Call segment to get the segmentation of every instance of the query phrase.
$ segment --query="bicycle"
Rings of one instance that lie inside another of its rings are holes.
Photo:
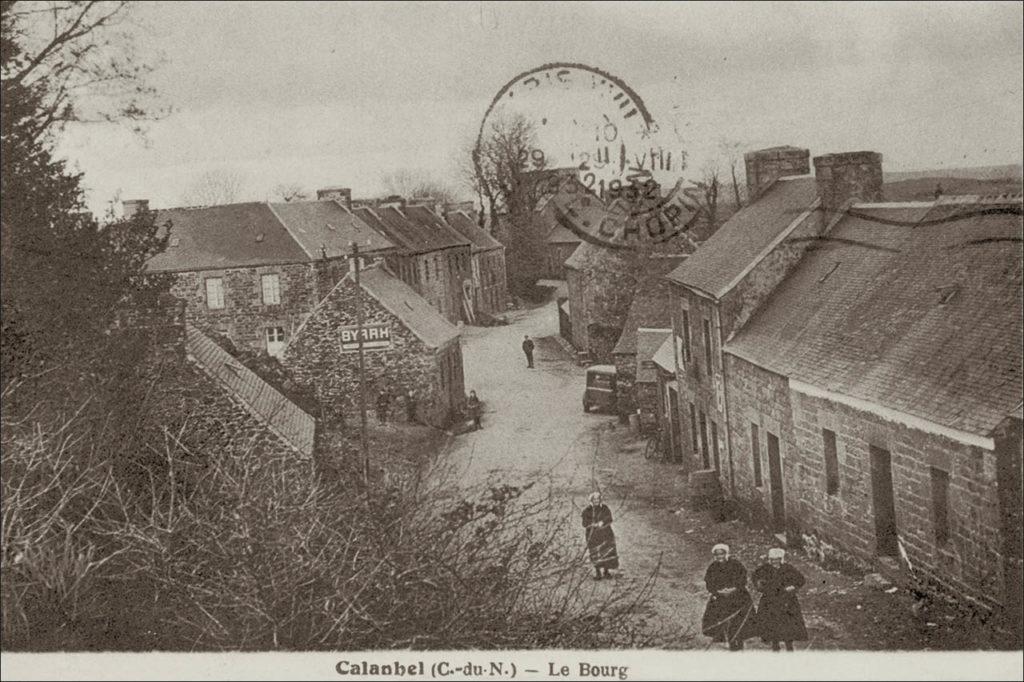
[[[663,434],[656,432],[647,437],[643,453],[645,460],[660,459],[664,459],[664,439]]]

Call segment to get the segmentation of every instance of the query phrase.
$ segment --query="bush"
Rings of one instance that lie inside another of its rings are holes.
[[[197,450],[195,442],[170,438],[140,445],[154,457],[137,459],[146,483],[117,466],[100,420],[77,414],[3,421],[3,645],[5,649],[316,650],[402,648],[577,648],[644,645],[648,634],[633,617],[648,595],[649,587],[636,591],[587,589],[589,572],[579,541],[563,542],[564,534],[577,525],[553,512],[553,502],[528,486],[492,485],[467,493],[412,480],[403,484],[380,481],[365,489],[346,471],[330,483],[292,460],[244,450],[244,434],[230,434],[236,447]],[[178,424],[164,421],[165,434],[193,423],[193,415],[184,415]]]

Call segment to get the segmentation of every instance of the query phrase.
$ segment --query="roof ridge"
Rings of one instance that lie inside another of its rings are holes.
[[[302,242],[302,241],[297,238],[287,223],[274,208],[270,201],[264,203],[281,226],[288,235],[311,260],[316,260],[314,254],[308,250]]]

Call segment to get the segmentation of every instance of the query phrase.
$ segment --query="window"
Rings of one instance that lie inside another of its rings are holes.
[[[717,425],[715,421],[711,419],[711,437],[712,447],[714,466],[716,471],[720,471],[720,457]]]
[[[759,428],[757,424],[751,423],[750,427],[751,433],[751,450],[753,469],[754,485],[759,488],[763,486],[762,472],[760,455],[759,432]]]
[[[684,362],[690,362],[692,357],[691,354],[691,346],[690,323],[688,311],[684,309],[682,312],[681,322],[682,328],[682,356]]]
[[[207,305],[209,309],[224,309],[223,279],[219,278],[206,278],[205,283]]]
[[[710,468],[709,449],[708,445],[707,420],[703,411],[701,411],[699,416],[701,444],[701,453],[703,465],[705,469]]]
[[[279,357],[283,353],[285,346],[285,333],[283,327],[270,327],[266,329],[266,347],[268,354],[275,357]]]
[[[697,453],[699,448],[698,441],[697,420],[695,407],[693,403],[689,403],[690,420],[692,447],[692,452]]]
[[[275,305],[280,304],[280,293],[279,276],[276,274],[266,274],[261,276],[261,280],[262,296],[264,305]]]
[[[937,545],[944,545],[948,543],[949,537],[949,514],[948,507],[949,485],[949,473],[942,469],[931,467],[931,474],[932,504],[933,510],[933,521],[935,532],[935,541]]]
[[[429,276],[430,273],[429,268],[429,261],[423,260],[425,261],[421,261],[422,269],[422,278],[424,282],[429,281],[430,277]]]
[[[709,376],[712,374],[712,358],[711,335],[711,328],[710,321],[705,319],[703,322],[703,333],[704,349],[707,372]]]
[[[826,491],[828,495],[836,495],[839,490],[839,471],[837,451],[836,434],[832,431],[828,429],[822,429],[824,448],[826,483]]]

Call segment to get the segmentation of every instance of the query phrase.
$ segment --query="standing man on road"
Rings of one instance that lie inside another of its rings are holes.
[[[525,335],[522,347],[527,359],[527,368],[534,368],[533,359],[533,353],[535,345],[532,339],[527,335]]]

